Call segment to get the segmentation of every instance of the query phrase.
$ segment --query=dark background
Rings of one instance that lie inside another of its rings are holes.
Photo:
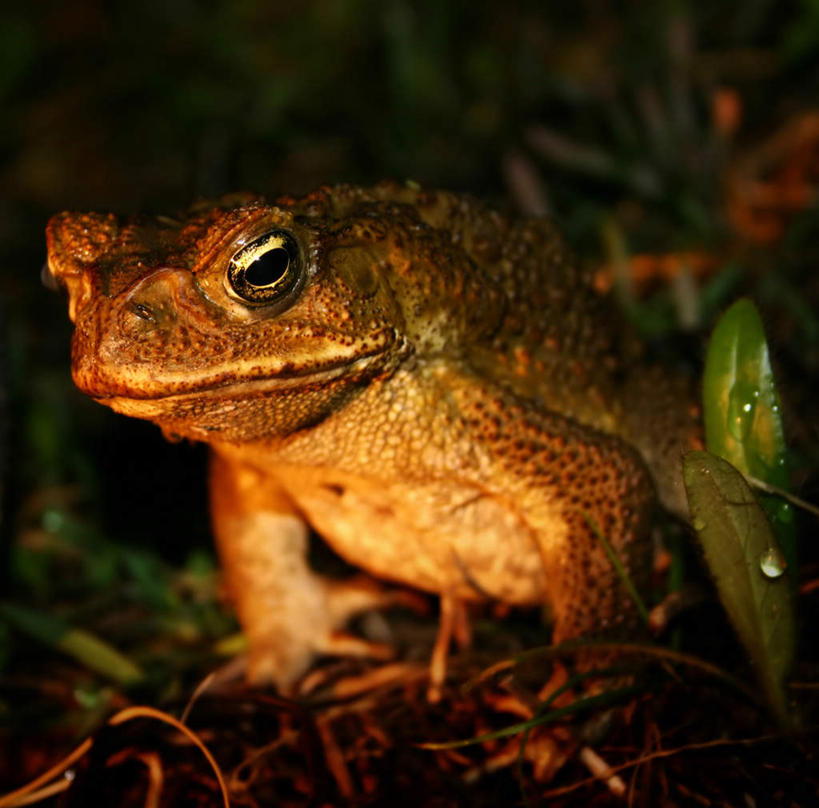
[[[804,496],[816,498],[819,460],[815,391],[819,367],[819,212],[816,193],[819,175],[819,3],[774,0],[643,2],[457,2],[453,0],[302,0],[298,2],[158,0],[136,3],[73,0],[69,2],[18,2],[0,17],[0,378],[4,395],[2,577],[4,595],[82,623],[126,600],[173,609],[176,575],[212,570],[204,489],[204,454],[200,446],[166,444],[157,428],[113,414],[74,392],[69,375],[70,328],[63,299],[40,285],[46,219],[61,209],[172,212],[200,197],[236,190],[299,194],[325,182],[370,183],[387,177],[474,193],[514,210],[555,215],[589,269],[648,266],[649,281],[622,298],[629,317],[656,354],[697,374],[705,339],[717,313],[741,293],[752,294],[762,309],[786,397],[793,443],[795,483]],[[7,672],[31,649],[0,624],[0,664]]]

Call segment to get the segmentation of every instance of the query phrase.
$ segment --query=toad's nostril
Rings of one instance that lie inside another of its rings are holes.
[[[153,309],[149,306],[143,303],[132,302],[129,306],[129,309],[138,317],[150,323],[155,323],[157,319]]]

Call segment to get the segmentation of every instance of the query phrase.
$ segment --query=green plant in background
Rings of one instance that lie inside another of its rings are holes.
[[[144,675],[139,666],[108,643],[84,629],[72,627],[61,620],[46,613],[38,612],[16,604],[0,603],[0,616],[17,630],[73,657],[89,669],[109,678],[122,685],[128,685],[140,681]]]
[[[761,321],[755,306],[748,300],[739,300],[722,317],[715,328],[708,348],[704,381],[704,415],[708,452],[690,452],[684,459],[684,478],[693,524],[722,603],[753,664],[758,681],[775,716],[783,726],[789,722],[783,681],[793,661],[796,634],[793,604],[796,552],[791,506],[777,497],[766,496],[761,508],[743,474],[785,491],[788,487],[787,459],[780,405]]]

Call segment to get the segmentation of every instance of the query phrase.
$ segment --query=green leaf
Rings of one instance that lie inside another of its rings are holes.
[[[708,452],[689,452],[684,459],[684,480],[694,526],[724,607],[742,643],[750,656],[759,682],[774,713],[782,724],[788,723],[783,681],[793,661],[795,634],[792,593],[784,563],[778,551],[770,524],[742,475],[726,461]]]
[[[71,656],[85,666],[122,684],[132,684],[143,677],[143,673],[138,666],[110,645],[96,636],[82,629],[72,628],[60,620],[49,615],[23,607],[7,603],[0,605],[0,614],[17,629],[43,643],[59,650]]]
[[[740,299],[729,308],[716,325],[709,344],[706,360],[703,395],[706,442],[708,450],[730,462],[739,471],[785,491],[790,488],[787,454],[779,397],[776,388],[762,322],[754,304],[749,299]],[[789,568],[796,570],[796,543],[792,506],[778,497],[761,495],[760,499],[770,518]]]

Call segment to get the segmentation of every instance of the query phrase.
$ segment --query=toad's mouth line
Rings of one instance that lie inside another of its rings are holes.
[[[372,354],[351,360],[346,358],[334,363],[329,363],[320,369],[305,368],[282,373],[275,373],[243,381],[234,371],[229,379],[219,376],[192,381],[169,381],[166,391],[139,394],[119,393],[106,394],[91,390],[86,390],[97,402],[115,409],[127,407],[130,412],[143,405],[147,408],[161,407],[192,399],[203,400],[211,399],[257,397],[289,390],[328,384],[344,377],[371,375],[373,368],[387,351],[384,349]],[[156,384],[156,376],[152,381]]]

